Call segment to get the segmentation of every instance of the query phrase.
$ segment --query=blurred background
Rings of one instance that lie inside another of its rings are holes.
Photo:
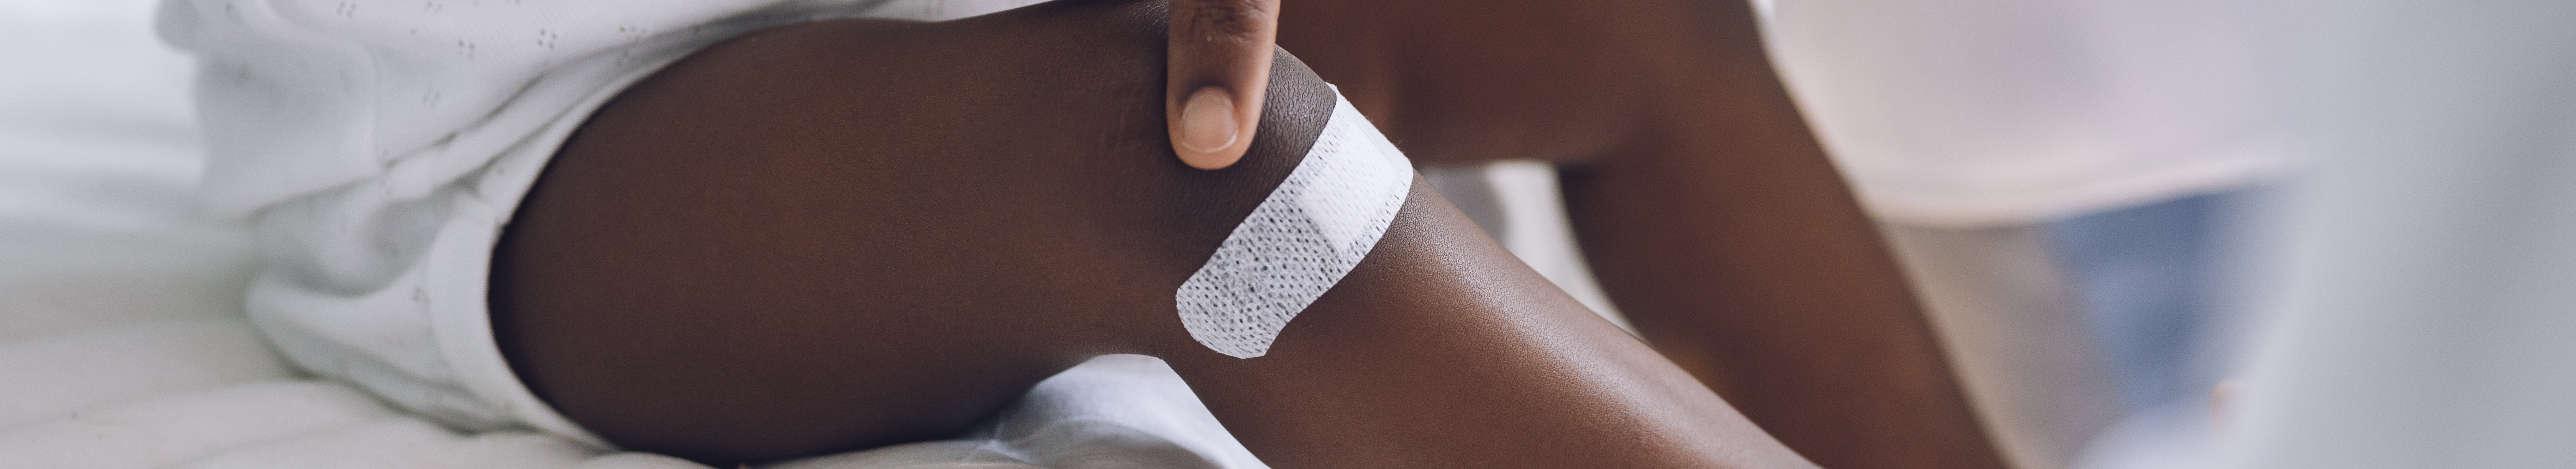
[[[1758,0],[1774,61],[1814,128],[1904,263],[1979,411],[2011,462],[2022,468],[2576,467],[2576,341],[2553,339],[2576,331],[2576,203],[2575,92],[2576,4],[2507,1],[2113,0]],[[1579,296],[1592,291],[1554,216],[1546,165],[1508,163],[1427,170],[1444,192],[1495,192],[1453,198],[1518,253]]]
[[[2576,467],[2576,106],[2576,2],[2481,0],[1774,0],[1760,2],[1775,61],[1820,136],[1904,262],[1975,402],[2010,459],[2022,469],[2385,467]],[[153,38],[151,0],[0,0],[0,318],[0,352],[44,336],[170,319],[237,318],[251,250],[240,228],[206,218],[192,201],[201,155],[188,100],[191,61]],[[1424,168],[1431,181],[1534,267],[1615,321],[1615,309],[1592,283],[1566,229],[1551,167],[1532,161]],[[8,409],[32,398],[0,389],[0,449],[26,419]]]

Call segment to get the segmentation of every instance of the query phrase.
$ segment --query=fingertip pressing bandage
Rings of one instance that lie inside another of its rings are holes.
[[[1217,352],[1246,359],[1265,355],[1278,334],[1298,314],[1342,279],[1369,253],[1392,222],[1411,188],[1413,172],[1408,160],[1337,92],[1335,107],[1321,135],[1291,174],[1226,238],[1209,260],[1176,291],[1176,305],[1183,324],[1194,340]]]

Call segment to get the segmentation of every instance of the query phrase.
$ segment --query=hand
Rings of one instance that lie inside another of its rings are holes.
[[[1279,4],[1277,0],[1171,0],[1165,114],[1173,150],[1186,165],[1211,171],[1231,166],[1245,154],[1259,124],[1274,50]]]
[[[530,389],[586,429],[628,450],[664,452],[720,467],[959,435],[1008,406],[1038,382],[1096,354],[1124,352],[1163,356],[1232,434],[1273,467],[1663,468],[1667,467],[1812,468],[1651,349],[1591,314],[1509,254],[1419,180],[1378,245],[1333,290],[1303,310],[1266,356],[1251,361],[1217,354],[1190,338],[1173,316],[1173,292],[1302,159],[1336,109],[1333,91],[1285,51],[1266,70],[1261,138],[1239,133],[1246,150],[1230,171],[1198,171],[1155,160],[1173,144],[1154,123],[1155,63],[1166,59],[1163,0],[1060,1],[944,23],[834,20],[765,29],[701,50],[621,92],[561,147],[494,250],[491,308],[495,339]]]

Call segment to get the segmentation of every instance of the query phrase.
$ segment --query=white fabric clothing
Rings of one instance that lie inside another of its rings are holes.
[[[2021,469],[2065,469],[2083,449],[2089,437],[2117,419],[2120,409],[2110,381],[2085,335],[2083,318],[2071,313],[2073,303],[2063,266],[2048,254],[2046,234],[2038,227],[2024,225],[1963,229],[1881,224],[1881,232],[1907,275],[1970,403],[2010,467]]]
[[[0,468],[142,469],[337,468],[404,469],[717,469],[670,457],[639,453],[604,453],[555,435],[518,431],[460,432],[399,411],[353,386],[298,374],[244,318],[242,298],[253,276],[252,244],[246,227],[209,218],[196,202],[203,155],[187,106],[190,57],[151,38],[152,0],[0,0],[0,64],[0,119]],[[1223,429],[1172,370],[1150,357],[1121,355],[1096,358],[1036,385],[1018,404],[968,436],[780,463],[794,469],[1065,469],[1090,467],[1259,468],[1264,466]]]
[[[2220,436],[2221,468],[2576,468],[2576,339],[2576,198],[2576,59],[2576,3],[2553,1],[2301,1],[2306,11],[2343,12],[2353,22],[2309,25],[2314,57],[2329,57],[2315,85],[2302,89],[2299,142],[2325,156],[2314,173],[2288,184],[2263,237],[2267,263],[2253,274],[2264,289],[2253,306],[2262,316]]]
[[[1816,130],[1869,209],[1881,219],[1915,225],[1959,228],[2019,224],[2242,185],[2287,165],[2272,124],[2266,53],[2271,28],[2257,2],[2226,0],[1977,0],[1942,2],[1892,0],[1778,0],[1767,33],[1780,70]]]
[[[359,384],[398,405],[456,427],[475,430],[527,426],[606,447],[539,401],[513,376],[492,338],[485,299],[491,248],[516,206],[557,146],[594,109],[630,83],[701,47],[760,27],[834,17],[874,17],[938,20],[996,11],[1032,1],[744,0],[470,1],[164,0],[157,25],[165,41],[198,55],[197,110],[210,152],[203,184],[207,206],[219,216],[247,219],[253,225],[264,264],[247,300],[251,317],[298,366]]]

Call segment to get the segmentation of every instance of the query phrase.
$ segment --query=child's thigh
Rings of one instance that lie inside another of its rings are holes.
[[[1189,341],[1172,314],[1172,292],[1304,154],[1333,108],[1332,92],[1292,58],[1280,53],[1262,129],[1244,163],[1219,172],[1186,168],[1169,152],[1161,111],[1164,41],[1158,7],[1121,1],[1053,4],[954,23],[825,22],[758,32],[708,49],[631,88],[596,114],[561,150],[524,203],[495,255],[492,304],[500,343],[524,382],[573,420],[619,445],[724,464],[932,438],[959,431],[1011,401],[1037,381],[1096,353],[1150,352]]]

